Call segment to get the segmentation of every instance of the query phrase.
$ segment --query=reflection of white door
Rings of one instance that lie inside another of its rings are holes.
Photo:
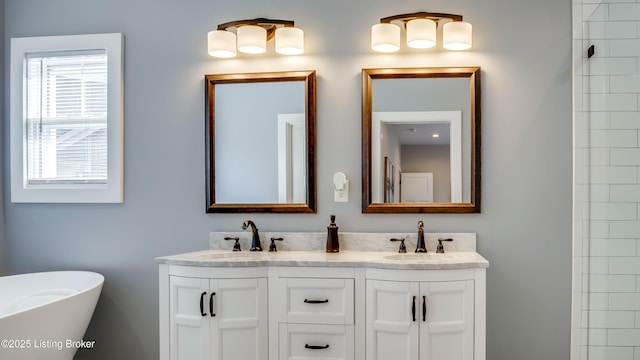
[[[279,203],[306,203],[306,156],[305,117],[304,113],[299,113],[295,114],[278,114],[278,191]]]
[[[401,202],[413,202],[428,203],[433,202],[433,173],[401,173]]]

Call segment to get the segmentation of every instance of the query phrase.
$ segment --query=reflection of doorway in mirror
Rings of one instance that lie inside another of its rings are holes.
[[[446,141],[448,145],[447,183],[440,182],[446,192],[443,196],[440,191],[436,201],[440,202],[461,203],[463,198],[462,159],[462,111],[414,111],[410,112],[372,112],[371,136],[373,140],[371,146],[372,160],[371,164],[372,174],[372,203],[391,202],[406,202],[402,199],[398,199],[398,192],[394,201],[387,201],[387,197],[385,157],[388,157],[406,171],[414,173],[421,172],[433,172],[430,168],[411,169],[405,167],[403,156],[400,149],[406,147],[405,142],[402,137],[394,134],[400,131],[412,130],[416,132],[418,128],[427,127],[444,126],[448,134]],[[431,202],[433,202],[433,176],[431,182],[432,189]],[[398,175],[396,182],[401,179]],[[395,188],[401,188],[401,185]]]
[[[400,202],[411,203],[433,203],[433,173],[401,173],[401,191]]]
[[[306,166],[305,119],[304,113],[297,113],[295,114],[278,114],[278,195],[279,203],[306,203]]]

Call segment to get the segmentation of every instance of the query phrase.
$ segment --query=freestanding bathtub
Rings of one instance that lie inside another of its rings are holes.
[[[95,341],[82,339],[90,321],[99,297],[104,280],[103,276],[97,273],[84,271],[57,271],[16,275],[0,277],[0,359],[7,360],[37,359],[48,360],[71,360],[78,348],[95,348]]]

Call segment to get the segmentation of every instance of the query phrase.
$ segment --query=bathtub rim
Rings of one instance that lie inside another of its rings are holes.
[[[94,271],[86,270],[58,270],[54,271],[45,271],[25,273],[0,276],[0,285],[3,279],[11,277],[12,278],[25,277],[37,277],[56,274],[71,274],[78,275],[82,274],[88,277],[90,285],[70,295],[42,304],[25,308],[18,311],[15,311],[0,315],[0,321],[4,319],[42,307],[59,302],[72,297],[80,296],[95,290],[98,289],[98,298],[101,293],[102,288],[105,280],[104,275]]]

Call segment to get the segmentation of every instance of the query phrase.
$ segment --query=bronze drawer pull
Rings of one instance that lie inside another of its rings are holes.
[[[305,298],[304,303],[313,304],[317,304],[328,303],[329,301],[328,299],[322,300],[314,300],[306,299]]]

